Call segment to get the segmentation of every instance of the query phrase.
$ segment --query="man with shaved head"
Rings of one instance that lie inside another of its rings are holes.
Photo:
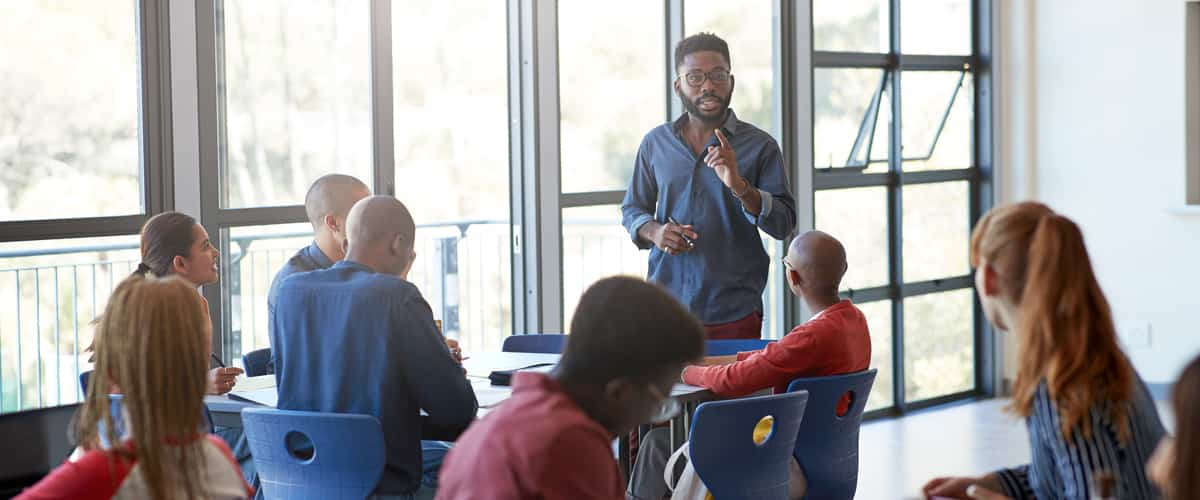
[[[271,313],[277,335],[272,339],[275,352],[279,409],[374,415],[382,424],[386,453],[384,473],[375,491],[377,498],[434,498],[439,467],[449,445],[421,439],[425,436],[458,436],[474,418],[478,403],[459,363],[452,354],[435,324],[430,306],[407,277],[415,257],[415,222],[403,203],[390,196],[368,196],[355,204],[345,220],[346,258],[326,269],[292,275],[279,283],[277,305]]]
[[[314,232],[314,241],[308,246],[301,249],[285,263],[273,279],[268,295],[268,314],[269,318],[276,305],[279,284],[286,278],[294,274],[329,268],[335,262],[343,259],[347,216],[355,203],[371,194],[366,184],[352,176],[340,174],[330,174],[318,178],[310,187],[305,198],[305,210]],[[268,335],[273,347],[276,335],[274,323],[268,319]],[[275,362],[274,349],[267,367],[268,373],[273,373]]]
[[[840,283],[847,269],[846,251],[838,240],[822,231],[810,231],[796,237],[791,243],[784,261],[788,286],[816,314],[779,340],[758,351],[743,352],[733,356],[707,357],[703,366],[686,366],[681,375],[682,382],[707,388],[721,397],[740,397],[771,388],[777,393],[785,392],[789,383],[798,378],[846,374],[868,369],[871,356],[871,345],[866,317],[850,300],[839,298]],[[636,499],[660,499],[666,490],[662,471],[669,456],[669,431],[656,429],[647,434],[646,445],[639,450],[638,465],[631,479],[629,497]],[[792,468],[790,496],[799,499],[807,488],[803,475],[797,465]],[[837,409],[840,416],[849,410],[850,400],[844,396]]]

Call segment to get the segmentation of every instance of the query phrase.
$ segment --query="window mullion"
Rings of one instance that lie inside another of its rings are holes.
[[[888,188],[889,252],[889,286],[900,287],[903,283],[903,236],[902,225],[903,206],[902,195],[903,157],[901,120],[902,116],[901,77],[900,65],[896,64],[885,70],[891,80],[891,126],[889,132],[889,169],[897,182]],[[904,299],[892,300],[893,384],[894,404],[902,413],[907,405],[905,393],[904,308]],[[889,61],[898,62],[901,52],[901,0],[890,0],[889,16],[890,30],[890,54]]]
[[[371,0],[369,20],[370,28],[370,61],[371,103],[374,192],[380,194],[395,195],[394,112],[393,91],[392,22],[392,6],[390,0]]]

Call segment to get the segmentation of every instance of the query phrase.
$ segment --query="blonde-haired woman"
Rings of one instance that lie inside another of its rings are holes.
[[[1118,345],[1110,308],[1097,282],[1078,225],[1040,203],[1026,202],[995,208],[980,220],[971,239],[971,262],[976,271],[976,287],[985,314],[996,328],[1016,335],[1018,368],[1014,383],[1011,410],[1026,419],[1032,459],[1029,465],[994,472],[978,478],[937,478],[924,487],[924,495],[957,498],[986,498],[1089,499],[1100,475],[1116,478],[1113,498],[1148,499],[1160,497],[1147,479],[1143,466],[1165,433],[1151,396]]]
[[[226,499],[247,498],[253,495],[224,441],[203,431],[202,405],[208,382],[206,375],[212,334],[204,307],[190,283],[178,277],[145,278],[134,276],[122,282],[113,293],[97,328],[95,367],[85,400],[76,416],[73,432],[85,453],[77,461],[65,463],[33,487],[20,494],[19,499],[80,498]],[[125,436],[119,436],[110,409],[109,386],[120,390]],[[102,441],[121,444],[106,449],[99,445]]]

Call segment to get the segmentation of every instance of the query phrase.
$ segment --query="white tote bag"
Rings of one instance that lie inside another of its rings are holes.
[[[712,496],[695,471],[690,459],[688,442],[684,444],[672,454],[667,463],[664,473],[664,481],[672,493],[671,500],[713,500]],[[673,476],[678,460],[682,457],[688,460],[678,482],[673,482]]]

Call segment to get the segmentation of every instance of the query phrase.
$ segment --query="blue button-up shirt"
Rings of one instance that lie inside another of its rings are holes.
[[[704,162],[704,154],[696,155],[679,131],[687,115],[651,130],[644,138],[637,153],[633,175],[622,205],[623,225],[639,248],[650,248],[648,280],[660,283],[705,324],[734,322],[762,309],[761,297],[768,277],[769,262],[758,229],[781,241],[793,232],[796,222],[795,205],[779,146],[769,134],[737,118],[731,109],[722,129],[736,153],[739,172],[762,195],[761,211],[757,214],[750,213]],[[639,238],[637,230],[651,220],[666,224],[668,216],[683,224],[692,224],[699,236],[692,251],[673,257]],[[720,146],[714,136],[707,145]]]
[[[376,493],[406,493],[418,489],[422,475],[422,433],[429,429],[452,434],[462,431],[474,418],[478,406],[474,392],[435,325],[430,307],[414,285],[396,276],[378,273],[358,263],[342,261],[327,269],[293,275],[283,280],[278,287],[276,309],[271,313],[277,328],[271,340],[277,356],[276,375],[279,409],[375,415],[381,422],[387,459]]]
[[[273,319],[273,313],[277,300],[279,286],[285,278],[295,274],[328,268],[333,265],[333,261],[323,253],[314,240],[310,245],[301,249],[288,260],[275,276],[269,289],[268,298],[268,337],[273,347],[273,340],[276,336],[276,329]],[[267,368],[267,373],[274,373],[275,361],[275,350],[272,349]]]

